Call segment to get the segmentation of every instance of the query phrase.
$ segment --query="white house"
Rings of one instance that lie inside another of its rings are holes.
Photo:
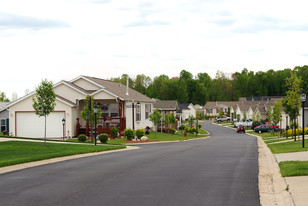
[[[177,112],[177,114],[181,115],[182,119],[185,120],[189,119],[191,117],[196,118],[196,109],[193,104],[189,103],[185,103],[187,104],[179,104],[179,108]]]
[[[55,109],[47,118],[47,138],[58,138],[63,136],[63,129],[66,137],[74,137],[81,133],[87,133],[86,123],[81,117],[80,113],[83,109],[85,104],[85,97],[89,95],[93,96],[94,102],[99,105],[102,113],[97,126],[98,133],[109,133],[111,127],[117,127],[121,133],[126,128],[131,128],[135,129],[149,127],[153,127],[152,123],[149,119],[153,106],[153,100],[132,89],[128,88],[122,84],[98,78],[86,76],[80,76],[70,81],[62,81],[54,85],[54,91],[56,95],[56,105]],[[26,137],[44,137],[44,117],[40,118],[36,115],[32,106],[32,98],[35,93],[35,91],[25,96],[8,105],[9,109],[10,125],[10,133],[15,136]],[[65,124],[61,125],[64,118]]]

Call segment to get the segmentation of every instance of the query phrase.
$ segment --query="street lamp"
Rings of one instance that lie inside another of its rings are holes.
[[[65,129],[64,131],[65,123],[65,119],[63,117],[62,121],[63,127],[63,141],[65,141]]]
[[[93,105],[95,120],[95,133],[94,131],[95,135],[95,138],[94,136],[95,140],[95,146],[97,142],[96,136],[97,134],[96,127],[96,118],[98,111],[98,109],[97,104],[95,104]]]
[[[305,128],[304,119],[304,105],[306,101],[306,94],[305,90],[301,90],[300,97],[302,104],[302,146],[304,149],[304,137],[305,133],[304,135],[305,131],[304,133]]]

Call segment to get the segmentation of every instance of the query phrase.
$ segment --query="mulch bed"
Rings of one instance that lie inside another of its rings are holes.
[[[137,143],[141,143],[154,142],[158,142],[156,141],[152,141],[154,140],[150,141],[152,140],[142,141],[138,141],[126,140],[125,143],[135,143],[133,144]]]

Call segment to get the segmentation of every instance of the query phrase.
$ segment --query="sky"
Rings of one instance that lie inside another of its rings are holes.
[[[228,74],[239,72],[245,67],[250,71],[266,71],[270,69],[279,70],[307,65],[308,55],[308,1],[304,0],[175,0],[43,0],[0,0],[0,91],[4,91],[7,97],[11,99],[14,92],[20,97],[24,96],[26,90],[34,91],[44,78],[55,83],[64,80],[71,80],[81,75],[86,75],[107,79],[127,74],[133,79],[139,74],[144,74],[153,78],[163,74],[172,77],[178,76],[183,69],[195,75],[206,72],[213,78],[218,70]]]

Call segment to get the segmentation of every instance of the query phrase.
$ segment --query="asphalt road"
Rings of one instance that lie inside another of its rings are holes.
[[[51,206],[62,205],[73,206],[85,205],[89,206],[96,205],[124,205],[165,206],[220,205],[259,205],[258,178],[258,158],[256,138],[243,134],[238,134],[233,130],[213,125],[204,121],[203,126],[212,133],[211,138],[182,142],[145,145],[138,150],[107,154],[61,162],[17,171],[0,175],[0,205],[38,205]]]

